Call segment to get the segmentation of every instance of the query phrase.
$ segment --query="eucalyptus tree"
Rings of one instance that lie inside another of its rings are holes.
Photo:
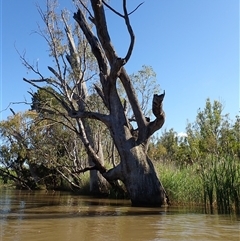
[[[32,108],[38,111],[42,118],[58,122],[66,127],[74,134],[81,136],[81,129],[77,120],[66,118],[61,101],[59,101],[60,96],[67,93],[77,102],[80,109],[85,110],[90,107],[92,102],[89,98],[89,93],[86,86],[88,81],[91,82],[95,74],[96,65],[86,40],[80,32],[77,24],[71,24],[69,21],[69,15],[68,11],[64,10],[60,13],[57,13],[58,2],[54,0],[47,0],[47,8],[45,12],[39,7],[37,8],[46,28],[39,27],[37,33],[41,35],[46,41],[49,48],[49,55],[52,57],[55,64],[55,68],[48,66],[49,70],[53,73],[54,77],[46,81],[46,87],[40,88],[41,92],[32,94],[33,98]],[[89,166],[84,168],[90,171],[90,192],[98,194],[107,189],[108,185],[105,179],[99,173],[93,165],[92,157],[88,155]],[[104,162],[103,156],[99,153],[102,153],[100,142],[101,135],[97,135],[96,127],[93,129],[89,127],[89,121],[83,120],[81,123],[86,130],[86,135],[92,146],[99,154],[102,165]],[[22,60],[25,66],[36,73],[43,78],[43,77],[39,71],[38,66],[35,68],[27,62],[24,56],[21,56]],[[61,80],[58,78],[63,78],[67,85],[63,83],[56,83]],[[74,166],[74,174],[76,177],[76,171]],[[71,88],[67,90],[64,88]]]
[[[189,146],[190,144],[191,148],[196,150],[196,157],[208,154],[220,154],[223,147],[222,145],[226,136],[224,133],[228,133],[224,130],[231,130],[229,119],[228,121],[228,115],[223,115],[223,105],[219,101],[215,101],[211,102],[209,98],[206,101],[204,109],[202,111],[199,107],[197,114],[195,122],[191,124],[189,123],[186,129],[187,131]]]
[[[240,158],[240,118],[238,115],[235,117],[235,121],[232,121],[230,120],[228,115],[225,115],[223,120],[222,123],[219,138],[219,151],[223,154],[235,155],[236,157]]]
[[[52,36],[53,31],[49,31],[51,41],[49,45],[51,49],[51,54],[54,58],[55,62],[55,67],[47,66],[53,76],[49,77],[44,77],[38,69],[31,65],[23,58],[25,65],[30,68],[40,77],[36,79],[23,79],[39,89],[44,88],[38,82],[52,86],[59,94],[49,91],[56,100],[62,105],[63,109],[60,114],[71,123],[73,118],[77,124],[67,126],[72,130],[77,132],[94,164],[88,169],[96,169],[115,188],[119,187],[118,183],[119,179],[125,186],[133,205],[145,205],[150,206],[155,205],[159,206],[163,204],[166,194],[162,185],[158,177],[152,162],[147,154],[149,138],[164,125],[165,115],[162,106],[165,93],[153,96],[152,109],[155,118],[152,120],[145,116],[130,77],[127,73],[124,67],[128,62],[131,56],[134,46],[135,38],[133,30],[130,23],[130,17],[139,6],[133,12],[128,12],[126,5],[126,0],[122,1],[123,13],[113,9],[107,2],[100,0],[91,0],[89,6],[85,5],[82,1],[79,1],[79,7],[73,17],[77,24],[76,30],[72,32],[66,23],[64,15],[62,15],[62,22],[65,28],[65,33],[67,37],[68,45],[64,45],[60,44],[62,39],[62,31],[56,31],[56,35]],[[120,158],[120,162],[108,170],[103,164],[101,155],[95,147],[88,133],[88,126],[84,125],[88,119],[93,119],[101,122],[106,126],[110,133]],[[112,11],[125,22],[127,30],[130,36],[130,42],[124,57],[118,56],[111,41],[110,34],[108,30],[105,12],[106,8]],[[85,96],[87,87],[92,88],[100,98],[104,106],[103,112],[94,111],[89,105]],[[91,57],[95,61],[97,69],[93,69],[91,64],[88,68],[88,63],[85,58],[89,48],[91,49]],[[78,33],[82,32],[83,45],[75,45],[72,33]],[[53,11],[48,11],[47,15],[42,15],[48,29],[53,25],[51,16]],[[119,80],[123,87],[127,97],[124,102],[120,97],[117,86]],[[126,112],[127,103],[133,114],[132,118],[135,122],[134,126],[131,124]],[[95,76],[96,83],[89,82],[94,71],[96,71],[98,77]],[[59,26],[60,22],[56,21],[54,26]]]
[[[2,141],[0,152],[0,165],[1,163],[0,175],[6,177],[10,180],[14,181],[17,187],[22,188],[32,189],[36,187],[36,183],[37,175],[32,171],[31,167],[31,161],[33,154],[31,151],[32,141],[31,143],[30,133],[32,133],[31,124],[34,117],[34,113],[30,112],[26,112],[24,113],[19,113],[15,114],[4,121],[0,121],[0,134]],[[35,134],[31,136],[36,136]]]
[[[84,147],[78,136],[78,132],[74,131],[69,128],[69,125],[75,125],[75,120],[71,119],[66,121],[65,117],[60,114],[62,108],[60,104],[49,92],[54,93],[57,95],[59,94],[50,87],[45,87],[32,94],[32,103],[31,107],[32,111],[36,111],[35,123],[41,127],[41,131],[42,137],[35,146],[38,157],[41,157],[43,163],[47,164],[47,166],[54,170],[76,190],[81,189],[81,176],[78,174],[84,170],[88,169],[88,157]],[[109,190],[102,185],[97,185],[95,188],[95,193],[105,193]],[[93,137],[97,144],[99,132],[95,125],[95,129]],[[93,192],[93,189],[90,184],[90,191]],[[88,125],[92,125],[90,122]]]
[[[224,108],[222,103],[218,101],[214,100],[213,102],[208,98],[203,109],[198,108],[196,119],[193,123],[188,123],[186,128],[187,138],[187,144],[186,148],[189,150],[188,153],[191,158],[194,162],[198,162],[200,160],[206,159],[206,156],[212,155],[213,156],[224,156],[228,155],[233,156],[239,156],[239,116],[237,116],[235,121],[229,119],[229,114],[224,114],[223,112]]]
[[[176,133],[172,127],[169,131],[165,130],[164,131],[159,139],[157,143],[157,145],[164,147],[165,151],[165,155],[162,155],[162,159],[163,158],[168,161],[176,161],[176,156],[178,149],[178,142],[177,131]]]
[[[22,113],[15,113],[6,120],[0,122],[0,134],[2,142],[0,149],[0,176],[6,179],[11,180],[15,183],[17,188],[23,188],[32,189],[45,187],[47,189],[65,188],[67,187],[62,185],[64,179],[68,182],[71,188],[77,189],[81,189],[81,179],[77,173],[78,170],[84,167],[84,160],[86,160],[86,153],[81,152],[82,149],[80,140],[73,135],[76,133],[71,133],[58,122],[46,119],[39,120],[39,115],[34,111],[27,111]]]

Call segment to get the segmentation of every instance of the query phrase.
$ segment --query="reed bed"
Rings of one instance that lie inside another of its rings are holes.
[[[172,164],[156,164],[156,169],[169,197],[170,201],[175,205],[204,205],[206,212],[212,213],[216,211],[219,213],[235,213],[240,214],[240,161],[238,157],[234,156],[225,156],[209,155],[197,164],[180,168]]]
[[[213,156],[208,156],[201,166],[200,173],[203,185],[204,199],[205,208],[213,212],[216,207],[219,213],[230,213],[234,211],[239,214],[240,208],[240,163],[239,159],[235,156],[223,156],[211,155]]]
[[[169,197],[170,201],[173,205],[197,205],[202,204],[203,196],[201,181],[200,176],[196,173],[196,169],[192,167],[179,168],[171,164],[157,164],[156,167],[160,178],[162,182]]]

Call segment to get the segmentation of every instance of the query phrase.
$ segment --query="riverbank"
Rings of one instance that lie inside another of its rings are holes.
[[[168,163],[156,162],[154,163],[156,170],[170,200],[171,205],[176,206],[203,206],[206,212],[211,213],[215,212],[222,213],[235,213],[240,214],[240,202],[239,204],[240,196],[240,164],[237,158],[222,157],[220,158],[210,158],[196,164],[178,167],[173,163]],[[89,178],[90,180],[89,172],[81,174],[81,189],[74,192],[81,195],[92,195],[89,192]],[[114,191],[110,190],[109,195],[105,196],[106,197],[114,199],[118,199],[120,197]],[[14,183],[4,183],[1,180],[0,187],[14,188]],[[61,190],[68,191],[73,191],[70,186],[66,183]],[[44,186],[39,186],[40,189],[47,191],[52,190],[47,188]]]

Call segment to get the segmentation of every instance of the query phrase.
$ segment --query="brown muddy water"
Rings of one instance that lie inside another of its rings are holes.
[[[240,217],[228,215],[204,214],[201,209],[168,207],[156,208],[147,208],[131,207],[130,202],[125,200],[94,199],[90,197],[82,196],[75,196],[68,193],[60,192],[50,192],[38,191],[32,192],[0,189],[0,241],[79,241],[158,241],[183,241],[188,240],[199,241],[197,240],[206,241],[214,240],[221,241],[240,241]]]

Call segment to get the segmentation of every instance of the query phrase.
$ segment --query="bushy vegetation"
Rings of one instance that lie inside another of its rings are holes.
[[[206,211],[212,212],[215,210],[222,213],[228,213],[234,210],[239,214],[240,202],[240,119],[238,115],[234,121],[231,121],[227,115],[222,115],[223,107],[221,103],[217,101],[211,103],[208,98],[204,110],[198,110],[197,116],[195,122],[187,125],[185,137],[178,137],[176,132],[172,129],[164,132],[162,136],[158,140],[151,144],[149,151],[150,154],[157,164],[161,179],[171,200],[175,203],[187,204],[186,203],[204,204]]]
[[[156,164],[157,169],[161,179],[165,187],[167,193],[169,197],[171,205],[202,205],[203,195],[201,184],[201,178],[197,173],[197,169],[192,167],[193,166],[188,166],[183,168],[179,168],[170,162],[169,164]]]
[[[206,212],[213,212],[217,211],[220,213],[229,213],[233,212],[240,213],[240,164],[239,159],[233,156],[220,157],[216,156],[212,156],[203,161],[201,165],[196,164],[192,165],[188,165],[180,168],[172,163],[157,163],[156,167],[171,202],[171,205],[183,205],[187,206],[192,205],[198,205],[204,207]]]

